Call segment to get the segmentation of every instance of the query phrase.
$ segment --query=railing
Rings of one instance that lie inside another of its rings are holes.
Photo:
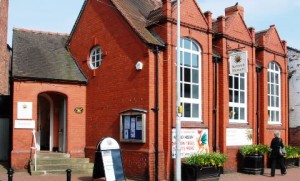
[[[36,139],[36,133],[35,135],[36,132],[33,128],[32,132],[33,138],[33,147],[30,148],[33,150],[34,150],[34,171],[36,171],[37,163],[36,165],[37,159],[37,155],[36,151],[37,153]]]

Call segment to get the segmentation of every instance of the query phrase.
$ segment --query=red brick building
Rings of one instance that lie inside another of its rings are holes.
[[[31,130],[19,128],[25,122],[39,133],[39,147],[42,150],[69,152],[74,157],[89,157],[93,162],[97,143],[104,137],[109,136],[115,138],[120,144],[126,177],[150,180],[172,180],[174,176],[176,104],[176,75],[180,73],[180,92],[179,99],[183,111],[181,117],[181,144],[182,158],[197,152],[219,151],[228,155],[228,161],[225,166],[225,171],[236,170],[238,151],[242,145],[261,143],[269,145],[274,130],[281,130],[284,141],[288,141],[287,108],[287,74],[286,45],[280,38],[274,26],[267,30],[256,33],[254,28],[248,28],[244,20],[243,7],[235,6],[224,9],[226,14],[213,21],[210,12],[203,13],[195,0],[181,1],[180,65],[176,66],[177,2],[168,0],[146,0],[142,1],[130,0],[123,1],[115,0],[86,0],[69,37],[60,34],[14,29],[13,60],[13,135],[12,166],[22,168],[29,158],[32,137]],[[43,130],[42,124],[50,125],[50,130]],[[82,115],[73,111],[83,107]],[[66,130],[62,138],[56,132]],[[177,66],[181,67],[177,73]]]
[[[14,29],[13,36],[12,80],[13,96],[13,115],[11,165],[14,169],[23,169],[27,167],[29,159],[31,159],[34,152],[31,148],[36,145],[37,151],[56,151],[68,153],[73,157],[85,157],[85,140],[86,132],[85,128],[86,124],[86,113],[85,109],[86,105],[86,84],[87,80],[78,67],[71,55],[65,47],[65,43],[69,35],[20,29]],[[32,130],[35,130],[36,140],[34,138]]]

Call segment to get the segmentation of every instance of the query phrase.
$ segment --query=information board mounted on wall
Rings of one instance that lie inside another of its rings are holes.
[[[145,135],[146,135],[145,123],[146,119],[146,115],[147,111],[142,109],[130,109],[120,113],[120,141],[123,142],[143,143],[147,142],[146,141]]]

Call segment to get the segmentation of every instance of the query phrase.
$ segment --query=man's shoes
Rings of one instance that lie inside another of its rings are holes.
[[[286,172],[285,172],[280,175],[286,175]]]

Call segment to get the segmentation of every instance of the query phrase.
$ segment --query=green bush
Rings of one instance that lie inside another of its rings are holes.
[[[185,158],[184,163],[188,165],[192,165],[204,167],[211,167],[209,166],[219,167],[224,166],[222,165],[226,162],[227,158],[224,154],[215,152],[211,153],[199,154],[195,154],[189,157]]]
[[[300,156],[300,148],[293,146],[285,145],[286,153],[285,158],[299,158]]]
[[[258,154],[262,155],[266,153],[271,151],[271,148],[267,146],[262,144],[257,144],[259,145],[245,145],[241,147],[240,152],[243,156],[254,154]]]

